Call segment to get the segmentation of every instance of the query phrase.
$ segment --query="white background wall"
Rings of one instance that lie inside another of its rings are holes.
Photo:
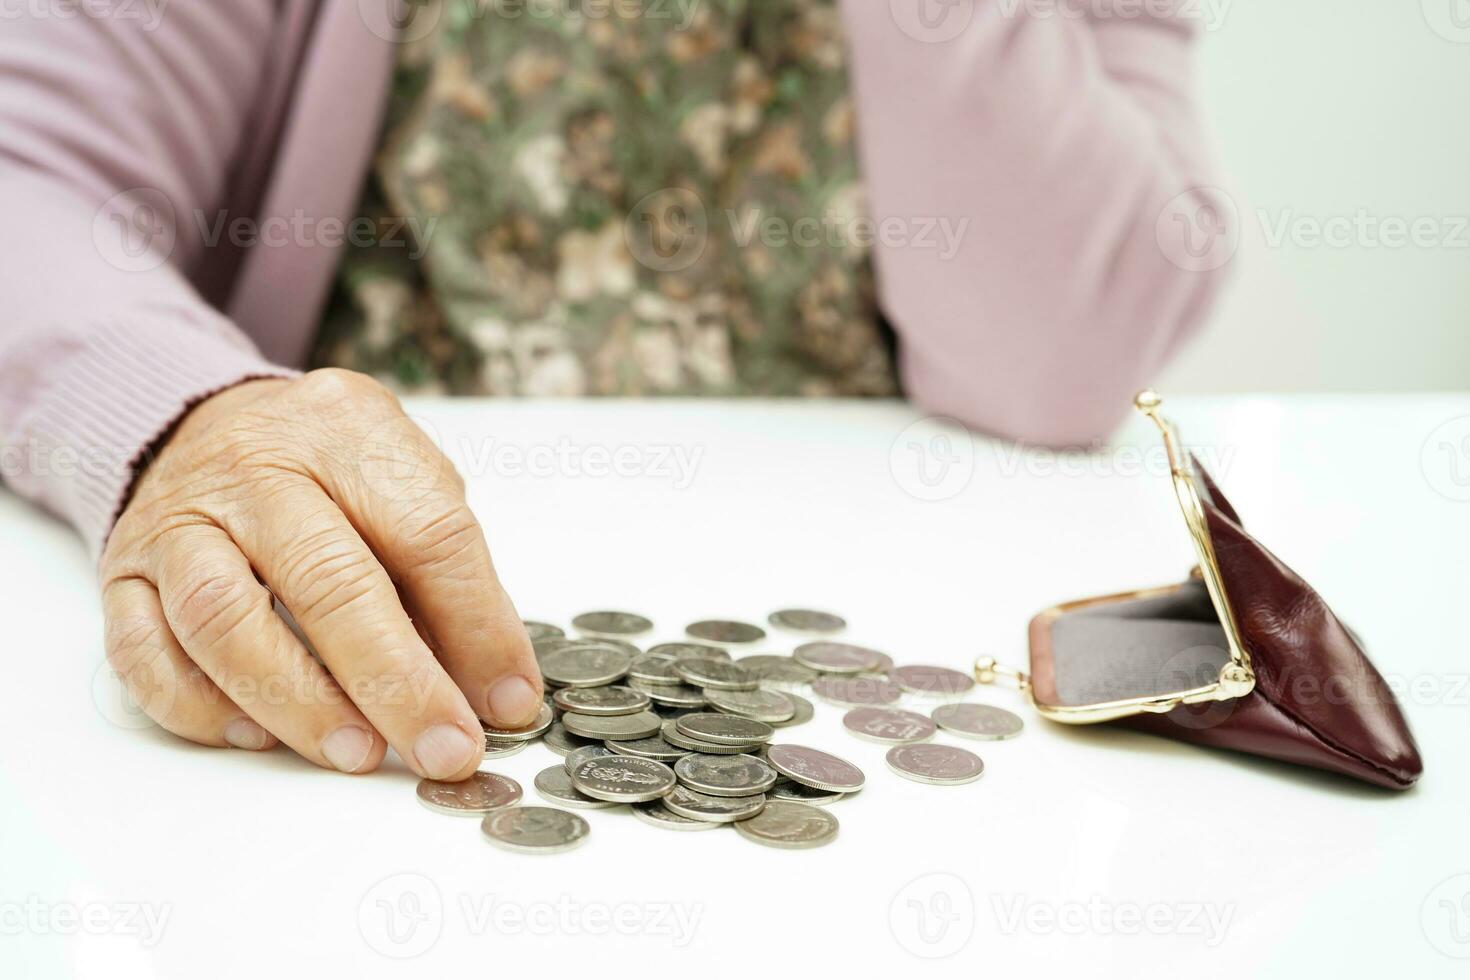
[[[1202,337],[1159,383],[1167,391],[1421,390],[1470,388],[1470,226],[1458,227],[1470,218],[1470,0],[1198,0],[1203,9],[1223,10],[1218,27],[1204,32],[1200,53],[1200,86],[1245,230],[1233,267],[1234,285]],[[1269,237],[1284,220],[1299,231],[1333,219],[1355,221],[1361,211],[1373,221],[1433,219],[1434,246],[1374,247],[1378,232],[1348,229],[1352,242],[1347,248],[1292,240],[1273,246]]]

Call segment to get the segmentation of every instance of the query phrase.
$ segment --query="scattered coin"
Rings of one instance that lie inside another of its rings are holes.
[[[898,685],[885,679],[861,675],[856,677],[846,676],[822,676],[812,682],[812,690],[819,697],[831,703],[843,706],[878,706],[894,704],[901,699],[902,692]]]
[[[664,807],[677,814],[694,819],[708,821],[712,823],[731,823],[755,816],[766,804],[766,797],[762,794],[746,796],[717,796],[697,792],[685,786],[678,786],[660,801]]]
[[[588,835],[590,827],[582,817],[560,809],[538,806],[517,806],[494,811],[486,815],[482,823],[482,832],[490,842],[511,850],[533,853],[553,853],[568,850],[580,844]]]
[[[572,619],[572,626],[584,634],[600,634],[616,636],[631,636],[646,633],[652,630],[654,623],[647,618],[633,613],[609,611],[600,611],[580,614]]]
[[[634,690],[644,694],[656,705],[678,708],[703,708],[706,703],[706,695],[701,689],[679,682],[676,676],[674,684],[653,684],[639,680],[629,679],[628,686]]]
[[[674,746],[705,754],[740,754],[759,750],[762,746],[760,742],[743,745],[724,745],[691,738],[677,728],[677,719],[668,719],[663,722],[660,733],[663,739]]]
[[[564,632],[560,627],[542,622],[532,621],[524,621],[523,625],[530,639],[534,642],[541,639],[565,636]]]
[[[731,690],[752,690],[758,687],[758,680],[753,673],[732,663],[716,660],[691,658],[676,661],[673,667],[676,674],[686,682],[697,687]]]
[[[561,718],[561,722],[569,732],[586,738],[598,740],[629,740],[643,738],[656,734],[664,721],[652,712],[645,710],[634,714],[610,716],[589,715],[578,712],[565,712]]]
[[[841,799],[845,794],[838,792],[817,789],[782,777],[767,793],[768,799],[807,803],[814,805],[826,805]]]
[[[508,757],[519,753],[530,743],[526,741],[493,742],[487,737],[486,746],[483,758],[488,760]]]
[[[637,819],[661,828],[678,831],[700,831],[717,829],[721,824],[688,817],[675,813],[664,806],[662,800],[632,804],[632,812]]]
[[[995,706],[971,703],[941,705],[931,712],[931,718],[941,728],[958,735],[979,740],[1005,740],[1019,735],[1025,726],[1022,718],[1011,712]]]
[[[774,785],[778,777],[777,772],[760,759],[750,755],[727,755],[713,756],[696,753],[681,758],[674,766],[674,772],[681,783],[697,792],[714,796],[749,796],[763,793]]]
[[[775,732],[769,724],[751,719],[718,713],[694,713],[678,718],[675,723],[678,730],[688,738],[723,745],[745,745],[767,742]]]
[[[552,709],[543,703],[535,721],[529,725],[516,729],[501,729],[481,724],[487,743],[487,748],[492,747],[492,743],[502,743],[498,747],[503,747],[503,743],[512,742],[529,741],[545,733],[553,723],[554,715]]]
[[[894,772],[906,778],[925,783],[947,785],[968,783],[980,778],[984,771],[984,764],[980,757],[965,749],[939,744],[896,745],[885,756],[886,762]]]
[[[539,658],[543,678],[560,686],[591,687],[611,684],[626,676],[633,659],[627,652],[607,644],[571,645],[556,649]]]
[[[834,614],[815,610],[799,609],[785,609],[772,613],[768,619],[772,626],[796,632],[826,634],[837,633],[846,628],[847,624],[843,618]]]
[[[795,687],[799,688],[810,683],[818,676],[817,672],[797,662],[793,657],[767,654],[758,654],[740,658],[737,665],[755,674],[761,686]]]
[[[865,780],[862,771],[847,761],[825,752],[800,745],[780,744],[770,746],[766,754],[766,761],[781,774],[796,782],[819,789],[847,793],[861,791]]]
[[[843,719],[843,726],[851,733],[866,740],[892,744],[903,744],[923,741],[933,737],[936,731],[935,722],[919,713],[899,709],[870,707],[859,707],[848,712]]]
[[[543,738],[543,742],[547,748],[559,755],[565,756],[575,749],[592,744],[591,740],[570,733],[560,722],[556,722],[548,729]]]
[[[592,744],[580,747],[567,754],[565,758],[563,768],[569,773],[578,766],[589,760],[614,754],[612,750],[604,745]]]
[[[707,659],[729,661],[731,656],[727,651],[720,647],[707,644],[691,642],[672,642],[659,644],[649,649],[649,654],[671,657],[676,660],[681,659]]]
[[[657,684],[677,684],[682,682],[678,674],[674,672],[673,666],[678,658],[665,654],[650,652],[635,659],[631,664],[629,670],[629,679]]]
[[[816,641],[798,646],[792,654],[799,663],[819,672],[843,674],[856,674],[873,670],[881,662],[882,654],[875,650],[851,644],[831,641]]]
[[[612,802],[629,803],[658,799],[666,795],[676,784],[675,772],[663,763],[636,757],[612,755],[588,760],[570,772],[572,785],[587,796]]]
[[[791,849],[811,848],[829,843],[837,837],[838,821],[829,813],[809,804],[771,799],[755,817],[734,823],[736,830],[744,837],[767,846]]]
[[[792,718],[784,722],[772,723],[774,727],[781,728],[791,727],[811,721],[815,713],[813,704],[808,700],[798,695],[786,691],[786,696],[795,704],[795,713]]]
[[[557,690],[554,695],[554,701],[557,707],[565,711],[572,711],[592,715],[614,715],[631,714],[648,708],[651,700],[647,694],[622,686],[604,686],[598,687],[564,688]]]
[[[765,638],[766,634],[760,627],[736,621],[708,620],[690,624],[686,629],[687,634],[697,640],[702,640],[718,644],[748,644],[757,642]]]
[[[466,781],[454,783],[423,779],[417,785],[417,796],[424,805],[437,812],[455,815],[471,816],[483,814],[499,808],[511,806],[522,798],[522,787],[514,780],[494,773],[476,772]]]
[[[643,739],[619,741],[607,741],[606,746],[612,753],[647,758],[667,763],[672,763],[693,751],[673,745],[658,735],[654,735]]]
[[[709,705],[718,711],[767,723],[778,723],[792,718],[796,712],[796,703],[782,692],[768,690],[740,691],[726,691],[711,689],[704,693]]]
[[[927,697],[955,697],[965,694],[975,686],[975,681],[970,675],[949,668],[925,665],[906,665],[892,670],[888,676],[906,692]]]
[[[572,807],[591,808],[605,808],[617,805],[613,802],[597,799],[587,796],[576,789],[565,766],[555,765],[542,770],[535,778],[533,784],[539,795],[550,802]]]

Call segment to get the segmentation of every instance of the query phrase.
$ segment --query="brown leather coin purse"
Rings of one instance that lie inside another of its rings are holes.
[[[1367,657],[1357,637],[1343,625],[1315,591],[1244,529],[1241,519],[1197,460],[1183,450],[1176,428],[1159,414],[1160,398],[1145,391],[1136,403],[1161,429],[1176,494],[1199,560],[1188,580],[1171,586],[1065,603],[1039,613],[1030,624],[1030,674],[1016,675],[1040,715],[1066,724],[1120,723],[1161,735],[1336,772],[1383,787],[1402,790],[1414,785],[1423,769],[1418,748],[1393,693]],[[1005,670],[984,660],[975,668],[979,680],[992,681]]]

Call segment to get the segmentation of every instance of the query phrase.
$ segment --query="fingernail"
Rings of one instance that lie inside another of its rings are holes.
[[[272,736],[258,724],[247,718],[236,718],[227,725],[223,733],[224,740],[231,746],[241,749],[253,751],[261,751],[273,744]]]
[[[487,698],[490,716],[490,720],[506,728],[513,728],[526,725],[533,721],[541,706],[542,697],[528,681],[518,675],[499,680],[491,687]]]
[[[373,748],[373,737],[359,726],[346,725],[334,730],[323,742],[321,748],[322,754],[333,767],[345,773],[357,772],[366,762]]]
[[[427,729],[417,739],[414,745],[414,755],[423,774],[432,779],[443,779],[458,773],[473,759],[478,760],[483,754],[484,749],[482,740],[472,739],[462,730],[450,724],[440,724]]]

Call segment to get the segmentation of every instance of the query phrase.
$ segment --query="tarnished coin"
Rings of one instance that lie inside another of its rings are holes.
[[[682,784],[697,792],[717,796],[747,796],[763,793],[774,785],[778,777],[776,771],[760,759],[751,755],[707,755],[696,753],[681,758],[674,766],[675,775]]]
[[[611,749],[601,744],[593,744],[580,747],[568,753],[564,760],[563,768],[569,773],[578,766],[589,760],[615,754]]]
[[[640,681],[656,684],[679,684],[683,681],[674,671],[673,666],[677,658],[669,655],[650,652],[635,658],[630,666],[628,676],[630,681]]]
[[[749,671],[732,663],[716,660],[691,658],[675,661],[674,672],[686,682],[697,687],[730,690],[752,690],[758,687],[758,679]]]
[[[843,726],[858,738],[889,744],[903,744],[923,741],[933,737],[936,731],[935,723],[924,715],[900,709],[869,707],[859,707],[848,712],[843,719]]]
[[[529,742],[525,741],[494,742],[487,738],[483,759],[496,759],[508,757],[517,754],[525,749]]]
[[[543,744],[557,755],[565,756],[575,749],[592,744],[591,740],[569,733],[560,722],[555,722],[546,732],[543,739]]]
[[[482,833],[490,842],[507,849],[527,853],[554,853],[568,850],[580,844],[588,835],[590,827],[582,817],[556,808],[537,806],[517,806],[494,811],[486,815],[481,825]]]
[[[792,631],[806,633],[829,634],[840,632],[848,625],[843,618],[831,613],[805,609],[785,609],[772,613],[768,619],[772,626]]]
[[[648,708],[651,702],[647,694],[622,686],[604,686],[600,687],[560,688],[554,693],[554,702],[559,709],[591,715],[614,715],[631,714]]]
[[[791,727],[811,721],[815,714],[814,706],[809,700],[789,692],[785,692],[787,697],[792,701],[795,707],[795,713],[793,717],[783,722],[773,723],[773,727],[782,728]]]
[[[744,837],[767,846],[790,849],[812,848],[829,843],[837,837],[838,821],[829,813],[809,804],[779,800],[769,800],[759,814],[749,819],[735,823],[736,830]]]
[[[532,621],[523,621],[523,626],[526,630],[529,637],[533,642],[550,637],[564,637],[564,632],[560,627],[542,622]]]
[[[746,796],[720,796],[701,793],[684,786],[678,786],[660,801],[670,811],[694,819],[708,821],[712,823],[729,823],[753,817],[766,805],[766,797],[762,794]]]
[[[717,829],[721,824],[691,818],[675,813],[664,806],[662,800],[632,804],[632,812],[637,819],[661,828],[678,831],[703,831]]]
[[[576,789],[565,766],[557,765],[542,770],[535,778],[533,784],[539,795],[550,802],[572,807],[587,808],[605,808],[617,805],[613,802],[597,799],[587,796]]]
[[[889,671],[889,677],[906,692],[920,696],[942,698],[958,697],[970,691],[976,685],[973,677],[968,674],[948,668],[926,665],[906,665]]]
[[[562,715],[561,722],[569,732],[586,738],[600,740],[629,740],[648,737],[659,732],[663,720],[652,712],[645,710],[633,714],[609,716],[589,715],[578,712],[567,712]]]
[[[680,731],[677,726],[678,719],[668,719],[663,722],[660,733],[661,737],[672,745],[692,751],[707,754],[741,754],[752,751],[757,751],[762,747],[762,743],[755,743],[739,745],[725,745],[692,738]]]
[[[685,715],[675,721],[678,730],[689,738],[724,745],[744,745],[767,742],[775,732],[769,724],[755,720],[732,715],[705,712]]]
[[[667,763],[672,763],[693,751],[667,743],[659,734],[642,739],[621,741],[607,741],[606,746],[612,753],[647,758]]]
[[[820,677],[812,682],[812,692],[825,701],[842,706],[882,706],[897,703],[903,694],[897,684],[881,678],[860,675],[856,676],[832,676]]]
[[[758,689],[753,691],[724,691],[711,688],[704,694],[710,706],[721,712],[768,723],[776,723],[788,720],[796,714],[796,704],[782,692]]]
[[[800,745],[781,744],[770,746],[766,753],[766,761],[781,774],[796,782],[819,789],[845,793],[855,792],[862,789],[865,779],[861,770],[847,761],[825,752]]]
[[[424,805],[435,811],[453,815],[474,816],[517,803],[523,795],[521,786],[513,779],[493,773],[475,771],[467,781],[454,783],[423,779],[417,785],[417,796]]]
[[[574,787],[587,796],[612,802],[631,803],[661,798],[673,788],[677,781],[673,769],[659,762],[631,756],[611,755],[586,761],[569,773]]]
[[[843,798],[843,793],[818,789],[784,778],[779,780],[767,793],[768,799],[807,803],[814,805],[827,805]]]
[[[799,688],[810,683],[818,676],[817,672],[799,663],[793,657],[768,654],[758,654],[744,657],[737,661],[737,665],[755,674],[761,686],[793,687]]]
[[[643,634],[652,630],[654,624],[650,619],[636,614],[612,611],[598,611],[580,614],[572,619],[572,626],[584,634],[597,634],[615,636],[631,636]]]
[[[980,757],[965,749],[933,743],[894,746],[885,756],[886,762],[894,772],[906,778],[930,784],[951,785],[972,782],[984,774],[984,764]]]
[[[628,684],[629,688],[644,694],[656,705],[680,708],[703,708],[706,703],[706,695],[701,689],[677,681],[671,684],[654,684],[630,678]]]
[[[650,655],[668,656],[676,660],[683,659],[706,659],[730,661],[730,654],[721,647],[697,642],[672,642],[655,645],[647,650]]]
[[[958,735],[979,740],[1002,740],[1012,738],[1020,734],[1024,727],[1022,718],[1007,710],[990,705],[969,703],[943,705],[931,711],[931,718],[941,728]]]
[[[487,748],[493,743],[529,741],[545,733],[553,723],[554,714],[551,708],[543,703],[541,706],[536,720],[529,725],[516,729],[501,729],[482,724],[482,728],[487,740]]]
[[[825,673],[856,674],[875,669],[881,662],[882,654],[875,650],[851,644],[831,641],[816,641],[798,646],[792,654],[798,662],[814,670]]]
[[[714,620],[706,620],[693,623],[686,627],[686,633],[695,639],[718,644],[748,644],[757,642],[765,638],[766,634],[764,630],[757,626],[736,621]]]
[[[599,643],[570,645],[556,649],[538,659],[545,680],[560,686],[591,687],[611,684],[626,676],[633,659],[628,653],[610,645]]]

